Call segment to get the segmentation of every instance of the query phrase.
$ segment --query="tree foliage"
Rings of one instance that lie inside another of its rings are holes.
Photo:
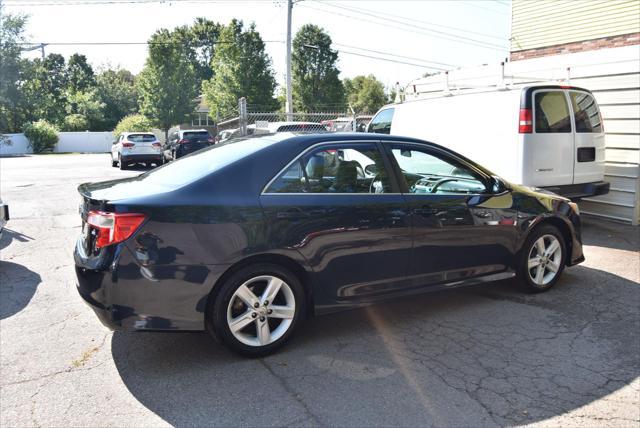
[[[23,61],[20,58],[20,43],[24,41],[24,31],[27,19],[23,16],[6,14],[1,10],[2,14],[0,17],[0,133],[16,132],[22,124],[24,118],[21,114],[22,109],[20,105],[21,101],[20,85],[21,75],[21,65]]]
[[[199,16],[191,26],[182,26],[178,27],[173,31],[172,36],[177,44],[182,46],[188,59],[193,64],[198,89],[203,81],[211,79],[213,72],[211,65],[219,35],[223,25]]]
[[[70,56],[67,65],[67,77],[68,89],[72,92],[83,92],[95,87],[95,75],[92,67],[88,64],[86,56],[77,53]]]
[[[366,76],[357,76],[352,79],[344,79],[343,82],[349,106],[359,113],[373,113],[388,102],[385,92],[383,84],[372,75]]]
[[[138,95],[133,74],[127,70],[118,68],[101,70],[96,77],[96,92],[99,99],[103,106],[102,119],[99,128],[101,130],[113,130],[119,121],[126,116],[137,113],[138,109]]]
[[[41,153],[54,148],[58,141],[58,130],[56,126],[44,120],[40,120],[35,122],[24,125],[24,133],[29,142],[29,145],[32,149],[34,153]]]
[[[194,68],[184,50],[180,45],[175,44],[171,34],[168,30],[163,29],[156,32],[149,41],[149,52],[144,68],[138,77],[138,87],[140,99],[140,109],[141,113],[157,122],[166,134],[171,126],[188,121],[195,108],[195,98],[197,94]]]
[[[89,122],[85,116],[81,114],[71,114],[66,116],[64,120],[63,131],[84,131],[89,129]]]
[[[300,28],[293,40],[292,52],[293,102],[296,109],[302,111],[320,110],[329,105],[337,107],[344,106],[345,97],[343,85],[339,78],[339,71],[336,65],[339,54],[331,49],[332,39],[322,28],[312,24],[306,24]]]
[[[213,77],[202,85],[205,101],[210,108],[213,115],[226,116],[237,111],[237,105],[239,97],[246,97],[248,103],[268,111],[276,109],[278,104],[274,97],[276,83],[271,65],[271,60],[265,50],[265,45],[254,24],[245,29],[243,22],[234,19],[220,31],[219,43],[212,60]]]
[[[113,131],[114,135],[117,136],[124,132],[150,132],[153,128],[153,124],[151,120],[144,116],[139,114],[135,114],[124,117],[120,120]]]

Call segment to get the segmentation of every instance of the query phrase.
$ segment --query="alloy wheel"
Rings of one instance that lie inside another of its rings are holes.
[[[561,266],[562,258],[562,247],[559,241],[555,236],[547,234],[542,236],[536,240],[529,252],[527,269],[531,280],[538,286],[544,286],[550,283],[556,277]]]
[[[230,300],[227,309],[227,323],[230,331],[237,340],[248,346],[263,346],[268,345],[276,341],[284,335],[292,325],[296,307],[295,296],[289,285],[280,278],[269,275],[261,275],[250,279],[237,288]]]

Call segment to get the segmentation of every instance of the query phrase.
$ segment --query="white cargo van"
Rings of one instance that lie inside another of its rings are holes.
[[[477,162],[513,183],[544,188],[573,199],[608,193],[609,183],[604,182],[605,158],[604,130],[598,106],[590,91],[572,86],[548,85],[533,85],[510,89],[454,93],[385,106],[379,110],[367,126],[367,132],[380,133],[419,138],[447,147]]]

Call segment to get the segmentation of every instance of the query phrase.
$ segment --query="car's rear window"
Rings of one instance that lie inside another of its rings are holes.
[[[205,140],[209,138],[210,138],[209,133],[205,131],[201,131],[203,132],[186,132],[182,135],[184,139],[193,140]]]
[[[185,185],[221,169],[242,158],[260,150],[279,140],[272,137],[266,137],[243,139],[236,139],[231,142],[223,142],[179,159],[141,175],[139,179],[149,184],[164,186],[179,187]]]
[[[128,141],[133,142],[152,142],[156,140],[156,138],[154,134],[130,134],[127,138]]]

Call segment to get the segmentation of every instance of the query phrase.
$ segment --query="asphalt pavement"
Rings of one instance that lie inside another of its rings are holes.
[[[640,228],[584,217],[585,263],[566,270],[559,284],[547,294],[523,295],[511,281],[423,295],[309,320],[282,352],[264,359],[243,359],[213,342],[207,334],[123,333],[107,331],[75,292],[72,248],[80,231],[78,183],[136,175],[144,170],[126,171],[111,168],[108,155],[44,155],[0,159],[0,192],[2,199],[10,204],[12,218],[0,241],[0,427],[49,426],[407,426],[476,427],[514,425],[639,427],[640,423]]]

